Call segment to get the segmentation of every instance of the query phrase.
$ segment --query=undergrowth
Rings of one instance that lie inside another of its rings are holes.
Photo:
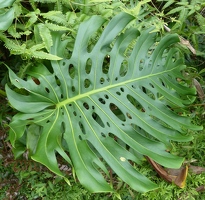
[[[69,57],[72,52],[77,30],[80,23],[94,15],[102,15],[107,21],[116,14],[123,11],[127,12],[133,15],[137,18],[137,27],[139,30],[144,26],[150,26],[155,25],[155,31],[162,35],[167,34],[164,25],[170,28],[170,32],[176,33],[188,41],[192,47],[197,51],[194,55],[190,50],[190,46],[178,44],[184,54],[185,62],[188,67],[186,74],[190,83],[195,79],[198,81],[198,98],[196,102],[188,108],[195,124],[204,125],[205,121],[205,98],[204,100],[205,74],[204,66],[205,60],[205,4],[203,0],[179,1],[172,0],[116,1],[102,1],[98,0],[86,1],[79,0],[75,1],[32,0],[26,1],[16,0],[14,3],[6,7],[1,8],[2,17],[9,10],[15,10],[13,17],[7,25],[7,29],[1,29],[0,34],[1,47],[0,48],[0,121],[1,125],[0,134],[0,199],[5,200],[9,199],[24,200],[40,199],[47,200],[51,199],[88,200],[101,200],[117,199],[117,195],[111,194],[92,194],[82,187],[79,182],[72,177],[71,170],[62,163],[60,167],[69,177],[72,186],[68,186],[63,179],[57,176],[41,165],[28,159],[26,154],[21,158],[15,161],[7,136],[8,130],[7,126],[15,112],[9,106],[4,89],[5,84],[9,84],[7,67],[9,67],[18,74],[19,77],[24,78],[26,71],[36,63],[41,62],[48,62],[45,60],[59,60],[53,55],[49,54],[49,50],[52,45],[51,34],[52,31],[65,31],[63,40],[68,40],[69,44],[66,48],[66,56]],[[156,190],[143,194],[134,191],[127,185],[113,174],[112,179],[113,186],[122,199],[127,200],[170,200],[175,199],[180,200],[205,199],[205,171],[189,171],[186,182],[186,186],[182,189],[173,184],[168,183],[160,178],[156,172],[150,166],[144,159],[143,166],[135,166],[139,171],[154,182],[160,187]],[[205,167],[205,130],[198,132],[193,132],[194,139],[190,142],[186,143],[172,143],[173,146],[172,153],[185,158],[185,164],[188,166]]]
[[[25,158],[14,160],[10,148],[5,144],[3,148],[0,149],[1,160],[0,167],[0,199],[29,199],[27,200],[37,199],[50,200],[48,199],[79,200],[101,200],[118,199],[112,194],[92,194],[82,187],[79,182],[74,180],[71,174],[71,170],[62,165],[61,167],[67,174],[70,177],[72,186],[68,186],[61,177],[58,177],[52,173],[47,169],[39,164]],[[205,172],[192,172],[190,168],[188,175],[185,188],[181,189],[175,185],[162,180],[146,161],[144,161],[143,165],[137,168],[140,172],[148,177],[153,181],[158,184],[159,188],[156,190],[143,194],[136,192],[131,189],[119,179],[113,176],[113,185],[123,200],[157,200],[155,199],[168,200],[176,199],[183,200],[187,199],[190,200],[205,199],[204,187],[205,179]],[[195,134],[192,142],[185,144],[173,144],[173,153],[177,154],[181,156],[185,156],[185,160],[188,166],[191,165],[203,167],[205,162],[205,135],[204,130]],[[1,136],[3,135],[1,131]]]

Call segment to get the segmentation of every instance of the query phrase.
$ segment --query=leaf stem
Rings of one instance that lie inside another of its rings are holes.
[[[0,96],[5,97],[7,96],[5,91],[4,91],[0,89]]]
[[[19,76],[18,74],[19,78],[23,79],[21,78],[24,78],[25,74],[28,69],[32,64],[33,63],[29,62],[28,63],[25,67],[21,67],[20,71],[19,72]]]
[[[88,7],[89,0],[84,0],[84,4],[83,11],[84,14],[88,14],[89,10],[89,5]]]

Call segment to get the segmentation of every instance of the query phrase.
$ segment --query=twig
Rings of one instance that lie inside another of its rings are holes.
[[[196,55],[196,51],[190,43],[189,41],[180,36],[179,35],[180,41],[181,44],[186,46],[194,55]],[[170,28],[165,25],[164,24],[164,29],[168,32],[172,31],[171,30]]]

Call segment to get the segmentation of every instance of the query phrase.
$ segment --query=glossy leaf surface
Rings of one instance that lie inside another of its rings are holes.
[[[24,145],[29,150],[32,159],[45,165],[52,171],[63,177],[63,173],[59,169],[56,154],[60,155],[68,164],[72,166],[80,182],[92,192],[107,192],[112,191],[112,187],[107,183],[109,179],[108,166],[124,181],[134,189],[140,192],[145,192],[156,188],[157,186],[136,170],[133,163],[140,164],[142,155],[146,155],[161,165],[171,168],[179,168],[183,159],[166,152],[171,140],[183,142],[192,139],[186,133],[187,129],[197,130],[201,128],[191,124],[191,119],[179,115],[170,108],[174,107],[181,107],[192,102],[196,93],[195,89],[186,86],[179,82],[177,78],[183,79],[181,72],[185,67],[178,51],[174,46],[179,40],[177,35],[168,35],[156,43],[156,34],[148,30],[141,33],[133,27],[124,30],[128,24],[133,20],[133,16],[122,13],[113,18],[105,28],[103,26],[105,20],[98,16],[94,16],[87,21],[82,23],[79,28],[74,48],[71,58],[58,61],[51,61],[52,70],[42,64],[40,64],[29,71],[27,80],[19,79],[10,69],[10,80],[18,89],[24,89],[26,94],[20,94],[6,87],[8,98],[12,106],[20,112],[14,116],[10,126],[10,140],[18,156],[21,152]],[[53,40],[53,45],[50,53],[60,57],[64,55],[66,43],[61,41],[61,34],[54,32],[52,36]],[[100,38],[91,39],[98,29],[104,29]]]

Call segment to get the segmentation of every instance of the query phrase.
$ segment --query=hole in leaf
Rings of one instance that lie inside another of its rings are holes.
[[[58,77],[56,76],[55,75],[55,80],[57,85],[60,86],[61,84],[61,83]]]
[[[102,98],[100,98],[98,99],[100,103],[105,104],[106,103],[104,99]]]
[[[109,96],[105,94],[104,97],[107,99],[109,99]]]
[[[110,127],[109,121],[108,123],[107,121],[107,126]]]
[[[61,93],[61,99],[65,98],[64,97],[63,93],[62,95]]]
[[[73,64],[70,64],[68,68],[68,72],[71,78],[73,79],[75,76],[75,66],[74,68]]]
[[[83,105],[88,111],[89,109],[89,105],[85,102],[84,101]]]
[[[127,74],[128,68],[127,60],[123,60],[123,61],[120,68],[120,76],[123,77]]]
[[[100,82],[102,85],[105,81],[106,80],[102,77],[100,80]]]
[[[110,57],[108,54],[104,59],[102,67],[102,72],[105,74],[107,74],[109,70],[110,58]]]
[[[89,79],[85,79],[84,82],[84,87],[87,88],[91,85],[91,83]]]
[[[61,128],[60,129],[61,133],[65,133],[65,122],[62,122],[61,124]]]
[[[166,85],[162,79],[158,79],[161,81],[162,86],[166,87]]]
[[[93,112],[95,113],[92,113],[92,116],[95,121],[103,128],[105,127],[105,126],[102,120],[97,113]]]
[[[109,131],[108,136],[116,141],[118,140],[118,137],[114,134],[110,132]]]
[[[71,88],[72,92],[75,92],[75,87],[73,85]]]
[[[127,117],[130,119],[132,119],[131,115],[128,113],[126,113]]]
[[[118,77],[116,77],[115,80],[116,82],[118,79]]]
[[[105,138],[107,136],[105,134],[101,132],[101,136]]]
[[[47,93],[50,93],[50,90],[46,87],[45,89]]]
[[[139,110],[141,110],[143,108],[141,104],[132,96],[131,95],[127,95],[127,98],[130,103]]]
[[[79,126],[83,134],[86,134],[85,129],[82,123],[80,122],[79,121]]]
[[[66,63],[64,62],[62,64],[64,67]]]
[[[95,108],[93,105],[92,107],[93,111]]]
[[[87,46],[87,51],[88,53],[92,52],[93,48],[95,45],[97,41],[97,37],[96,39],[97,35],[94,33],[94,34],[90,36],[92,37],[90,37],[88,42],[86,46]]]
[[[133,123],[131,123],[131,127],[138,133],[147,137],[148,135],[148,133],[144,131],[141,127]],[[150,138],[150,135],[149,136]]]
[[[92,60],[89,58],[86,63],[85,70],[86,73],[89,74],[91,70],[92,64]]]
[[[124,88],[121,87],[120,89],[123,93],[124,92]]]
[[[144,60],[140,60],[139,69],[139,71],[142,71],[144,67],[145,63],[145,61]]]
[[[141,86],[140,88],[142,91],[142,92],[146,94],[147,92],[145,87]]]
[[[115,93],[120,96],[122,94],[118,91]]]
[[[77,115],[76,111],[73,112],[74,116],[78,116]]]
[[[81,134],[80,136],[79,134],[79,139],[82,140]]]
[[[156,99],[154,93],[150,90],[145,87],[141,86],[143,87],[140,87],[140,88],[146,95],[150,97],[150,98],[155,100]]]
[[[39,79],[35,78],[32,78],[33,82],[37,85],[40,85],[40,83]],[[16,82],[20,82],[17,80],[16,78]]]
[[[149,84],[153,89],[154,87],[154,85],[150,83]]]
[[[114,104],[112,103],[110,103],[110,107],[109,105],[111,111],[112,111],[114,115],[120,119],[120,120],[125,122],[126,120],[126,118],[122,111]]]
[[[14,80],[18,83],[19,83],[19,80],[17,79]]]

